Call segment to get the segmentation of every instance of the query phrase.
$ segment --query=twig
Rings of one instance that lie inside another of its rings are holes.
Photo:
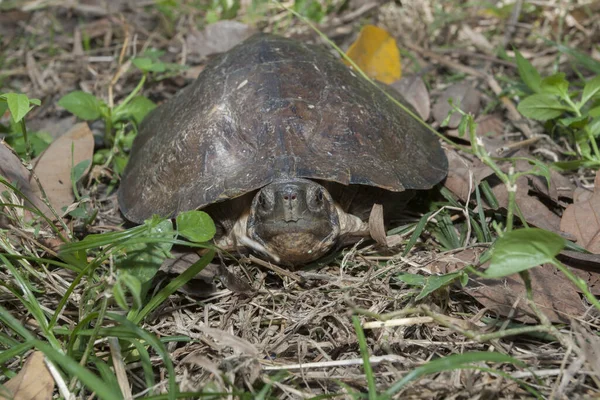
[[[111,357],[113,361],[113,365],[119,386],[125,400],[133,400],[131,388],[127,375],[125,366],[121,352],[121,350],[118,339],[115,337],[109,337],[108,340],[109,348],[110,346]]]
[[[364,364],[362,358],[358,358],[354,359],[340,360],[318,362],[302,364],[276,365],[264,366],[263,370],[269,371],[286,370],[312,369],[321,368],[327,368],[349,366],[360,365]],[[392,354],[381,356],[373,356],[369,358],[369,363],[373,365],[384,362],[401,363],[406,363],[406,358]]]

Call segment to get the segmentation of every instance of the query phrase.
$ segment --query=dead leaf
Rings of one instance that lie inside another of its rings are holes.
[[[94,149],[94,139],[91,131],[86,123],[80,123],[73,126],[70,130],[53,142],[50,145],[34,162],[34,171],[41,183],[52,207],[60,214],[63,208],[67,207],[73,203],[75,199],[73,192],[71,178],[71,170],[73,166],[77,166],[82,161],[89,160],[90,162],[84,174],[88,172],[90,167]],[[48,211],[47,215],[51,215]]]
[[[186,43],[188,51],[188,55],[192,60],[201,61],[212,55],[226,52],[257,32],[255,28],[237,21],[227,20],[222,20],[208,25],[201,31],[194,31],[186,37]]]
[[[366,25],[362,29],[357,39],[349,48],[346,54],[351,59],[371,78],[387,84],[391,84],[401,78],[401,67],[400,54],[395,39],[385,30],[373,25]],[[348,65],[350,65],[347,61],[343,61]]]
[[[401,79],[392,83],[390,86],[400,93],[415,109],[421,118],[425,121],[429,119],[431,111],[430,98],[427,88],[422,78],[416,75],[411,75],[409,76],[405,76]]]
[[[446,150],[446,154],[449,164],[448,175],[443,185],[463,202],[474,199],[473,192],[478,184],[485,179],[489,185],[498,203],[500,209],[507,209],[508,203],[508,193],[505,186],[496,176],[491,168],[485,165],[474,156],[461,154],[453,150]],[[560,224],[560,217],[553,212],[535,196],[530,194],[530,182],[534,182],[539,186],[537,179],[523,176],[517,181],[517,192],[515,198],[517,204],[523,216],[528,223],[537,227],[555,232],[564,236]],[[555,193],[554,197],[558,200],[557,182],[561,180],[557,176],[552,184],[550,192]],[[516,171],[523,171],[531,168],[527,162],[517,163]],[[486,209],[493,209],[485,200],[483,204]],[[510,164],[502,164],[501,169],[507,169]]]
[[[593,191],[583,187],[576,187],[573,193],[573,202],[576,203],[580,202],[584,202],[588,200],[594,195]]]
[[[461,201],[466,202],[470,195],[478,184],[484,179],[493,174],[493,170],[489,167],[485,165],[475,157],[471,155],[463,155],[451,149],[444,149],[449,163],[448,174],[444,186],[457,196]],[[472,175],[472,183],[471,180],[471,173]]]
[[[40,192],[38,185],[34,182],[30,182],[30,173],[25,167],[16,153],[3,141],[0,144],[0,175],[4,177],[7,181],[18,188],[24,195],[29,202],[39,208],[44,207],[44,206],[39,196]],[[9,189],[4,185],[0,184],[0,193]],[[7,202],[11,202],[9,198],[6,198]]]
[[[578,244],[593,253],[600,254],[600,170],[596,176],[594,184],[594,194],[588,199],[577,202],[568,206],[564,212],[560,224],[560,229],[572,235],[576,238]]]
[[[586,309],[574,285],[559,271],[553,265],[544,265],[529,270],[532,281],[532,288],[535,302],[543,313],[553,322],[569,322],[570,318],[584,314]],[[527,298],[524,283],[518,274],[514,274],[507,277],[498,279],[486,279],[472,276],[464,290],[472,296],[485,307],[503,316],[513,315],[513,318],[525,323],[533,323],[537,321],[533,312],[527,304]],[[453,272],[468,265],[477,265],[481,250],[467,249],[439,260],[437,260],[429,266],[432,273],[446,273]]]
[[[369,220],[369,231],[371,236],[379,245],[387,247],[388,243],[387,242],[386,232],[384,224],[384,217],[383,206],[380,204],[374,204],[370,213]]]
[[[53,378],[45,364],[44,359],[44,353],[37,351],[31,354],[17,375],[3,385],[12,395],[11,400],[41,400],[52,399],[55,383]],[[0,400],[8,400],[8,398],[0,396]]]
[[[560,197],[561,198],[572,200],[574,195],[575,185],[566,177],[555,170],[550,169],[550,186],[548,186],[547,178],[540,176],[530,176],[528,177],[531,189],[537,193],[551,200],[558,205]]]
[[[475,121],[477,123],[476,132],[476,137],[481,138],[484,148],[491,154],[497,154],[498,149],[505,147],[508,143],[503,136],[505,123],[501,116],[494,114],[478,116]],[[446,136],[456,138],[469,143],[471,142],[470,138],[468,134],[461,135],[458,129],[449,129],[444,132]]]
[[[535,197],[529,194],[529,182],[527,177],[523,176],[517,180],[517,191],[515,195],[515,202],[527,223],[539,228],[551,231],[556,233],[561,234],[560,217],[552,212],[545,204]],[[506,210],[508,206],[508,192],[505,185],[496,179],[495,184],[491,184],[492,190],[498,202],[499,207]],[[515,219],[519,215],[515,212]]]
[[[448,101],[451,97],[453,100],[453,104],[465,112],[474,115],[476,118],[480,109],[480,94],[470,83],[463,81],[447,88],[437,99],[432,111],[433,116],[436,121],[441,124],[447,118],[448,114],[452,108]],[[452,129],[458,127],[462,116],[458,113],[453,113],[447,126]]]

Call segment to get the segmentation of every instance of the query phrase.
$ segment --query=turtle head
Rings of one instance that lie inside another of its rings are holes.
[[[263,251],[280,263],[290,265],[297,265],[312,261],[322,256],[330,250],[337,240],[340,233],[340,224],[337,211],[331,195],[323,186],[310,180],[296,178],[287,180],[276,181],[264,187],[258,191],[253,199],[247,225],[248,237],[264,247]]]

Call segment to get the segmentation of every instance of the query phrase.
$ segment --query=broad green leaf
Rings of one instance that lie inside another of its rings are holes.
[[[74,182],[78,182],[83,176],[87,169],[90,165],[92,160],[84,160],[79,163],[73,167],[72,173],[72,177]]]
[[[102,101],[93,96],[92,94],[81,91],[74,91],[64,96],[59,100],[58,105],[60,105],[79,118],[85,120],[96,120],[102,116],[101,109]]]
[[[545,94],[536,94],[529,96],[522,100],[518,106],[518,110],[526,117],[537,120],[544,121],[561,116],[568,108],[562,105],[558,98],[552,95],[544,93]]]
[[[117,106],[112,115],[113,123],[122,120],[132,119],[138,126],[147,114],[149,112],[156,108],[156,104],[147,98],[143,96],[137,96],[132,99],[129,103],[123,106]]]
[[[459,279],[462,283],[462,275],[464,275],[464,271],[458,271],[456,272],[450,273],[442,275],[433,275],[426,278],[425,284],[422,290],[419,295],[414,299],[418,301],[426,297],[430,294],[439,289],[446,286],[455,281]]]
[[[213,221],[208,214],[202,211],[187,211],[189,212],[184,212],[178,215],[176,219],[177,232],[192,242],[205,242],[211,240],[214,236],[216,232],[216,229]]]
[[[584,104],[598,93],[600,92],[600,74],[594,78],[588,81],[585,85],[583,91],[581,100],[579,105],[580,109]]]
[[[28,139],[31,145],[32,152],[34,157],[37,156],[47,148],[52,141],[52,136],[45,132],[30,132],[28,135]],[[14,151],[22,157],[24,157],[26,152],[26,147],[24,137],[19,129],[18,133],[16,132],[5,137],[6,142],[12,147]]]
[[[565,239],[555,233],[536,228],[527,228],[510,231],[506,233],[500,238],[496,240],[493,248],[490,266],[485,270],[484,275],[487,277],[502,277],[516,273],[547,263],[553,262],[555,257],[566,245]]]
[[[596,117],[589,123],[588,128],[588,129],[594,137],[596,137],[600,136],[600,117]]]
[[[600,105],[598,106],[593,108],[588,111],[588,115],[593,118],[600,117]]]
[[[29,111],[31,109],[30,102],[28,98],[25,94],[7,93],[5,96],[11,115],[12,119],[17,123],[21,121]]]
[[[520,76],[523,81],[533,92],[538,93],[541,91],[541,77],[539,73],[532,65],[527,59],[525,59],[519,51],[515,49],[514,51],[518,70]]]
[[[2,118],[8,109],[8,103],[5,101],[0,101],[0,118]],[[4,99],[4,97],[0,97],[0,99]]]
[[[164,72],[166,68],[164,63],[160,61],[157,61],[147,57],[140,57],[133,59],[132,63],[143,72]]]
[[[568,92],[569,82],[565,78],[565,73],[558,73],[544,78],[543,78],[541,82],[541,87],[542,93],[547,93],[557,95],[562,98],[566,98],[568,96]]]
[[[421,286],[421,287],[425,285],[426,279],[424,276],[418,274],[404,273],[400,273],[395,277],[396,279],[405,283],[412,286]]]
[[[568,117],[559,119],[559,122],[563,124],[564,126],[574,128],[581,128],[587,124],[588,120],[588,116],[586,115],[581,115],[583,116],[575,117]]]
[[[123,310],[128,311],[130,308],[125,299],[125,287],[131,293],[134,307],[139,310],[143,306],[141,298],[142,286],[140,280],[124,271],[120,271],[117,281],[113,288],[113,293],[115,293],[115,299],[119,305]]]
[[[116,263],[117,267],[126,271],[133,276],[137,277],[143,284],[153,278],[164,260],[169,256],[169,252],[172,246],[172,243],[136,243],[134,244],[126,244],[124,248],[124,255],[119,255],[116,259]],[[175,233],[170,220],[163,220],[162,222],[148,226],[154,222],[147,221],[148,231],[144,236],[146,238],[153,238],[174,239]]]

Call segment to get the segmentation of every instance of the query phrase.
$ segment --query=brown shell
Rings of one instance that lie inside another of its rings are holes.
[[[279,178],[298,177],[373,186],[399,192],[408,189],[428,189],[444,178],[447,170],[447,161],[436,137],[370,83],[357,75],[326,50],[272,35],[261,34],[252,37],[208,64],[196,81],[150,114],[143,123],[135,140],[119,192],[120,207],[128,219],[139,223],[155,214],[167,217],[241,195],[261,187]]]

